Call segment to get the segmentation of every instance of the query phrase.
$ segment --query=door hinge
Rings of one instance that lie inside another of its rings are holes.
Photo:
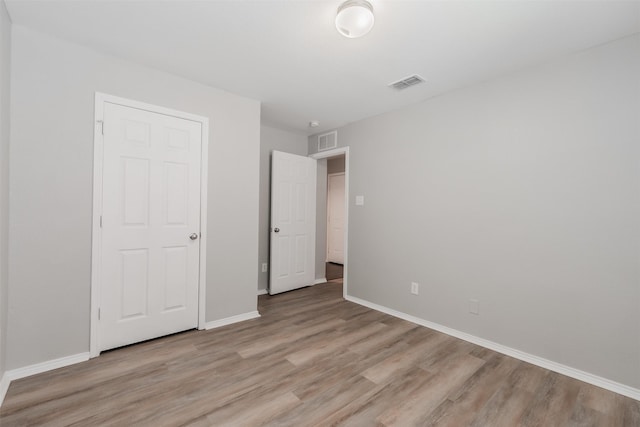
[[[99,307],[98,312],[98,318],[100,321],[101,317],[101,310]]]
[[[98,120],[97,123],[99,123],[101,128],[101,130],[100,130],[102,135],[104,135],[104,121],[102,120]]]
[[[101,229],[103,226],[103,218],[101,214],[99,221],[100,227]]]

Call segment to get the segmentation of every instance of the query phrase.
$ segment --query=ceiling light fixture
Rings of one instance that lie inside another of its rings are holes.
[[[338,9],[335,23],[338,31],[347,38],[355,38],[363,36],[371,30],[374,24],[374,17],[372,4],[365,0],[347,0]]]

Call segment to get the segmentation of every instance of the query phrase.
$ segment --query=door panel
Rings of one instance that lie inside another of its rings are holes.
[[[143,316],[147,315],[148,287],[148,279],[149,263],[148,250],[144,249],[136,250],[121,250],[121,271],[122,271],[118,297],[122,302],[120,308],[120,320]]]
[[[198,318],[199,240],[190,240],[189,235],[200,232],[200,195],[201,123],[106,102],[104,106],[104,131],[101,274],[100,287],[100,351],[196,327]]]
[[[188,249],[184,246],[180,247],[169,247],[163,248],[164,254],[164,265],[165,269],[164,274],[164,300],[163,311],[169,310],[184,309],[187,303],[188,291]]]
[[[308,236],[304,235],[296,235],[296,241],[294,255],[296,260],[295,267],[296,265],[295,272],[297,274],[304,274],[307,268],[307,256],[308,240]]]
[[[165,226],[169,225],[178,226],[186,226],[188,217],[188,199],[189,191],[188,187],[189,183],[188,166],[184,164],[177,163],[165,162],[163,174],[165,192],[163,201],[164,221]]]
[[[316,161],[307,157],[274,151],[272,155],[271,246],[271,269],[269,291],[271,295],[313,284],[315,275],[316,181]]]
[[[124,200],[122,200],[123,212],[123,225],[128,226],[148,226],[149,180],[149,161],[146,159],[130,158],[124,157],[121,160],[121,187]]]

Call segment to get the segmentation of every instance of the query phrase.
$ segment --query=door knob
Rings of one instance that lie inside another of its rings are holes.
[[[192,240],[196,240],[198,238],[198,234],[197,233],[194,233],[190,234],[189,238]]]
[[[276,233],[277,233],[281,230],[279,228],[275,228],[274,231]]]

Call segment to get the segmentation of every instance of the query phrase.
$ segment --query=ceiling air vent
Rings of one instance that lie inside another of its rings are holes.
[[[325,134],[318,135],[318,151],[324,151],[338,147],[337,146],[337,131],[333,131]]]
[[[388,85],[388,86],[393,88],[397,90],[402,90],[421,83],[425,82],[425,79],[417,75],[413,75],[392,83]]]

